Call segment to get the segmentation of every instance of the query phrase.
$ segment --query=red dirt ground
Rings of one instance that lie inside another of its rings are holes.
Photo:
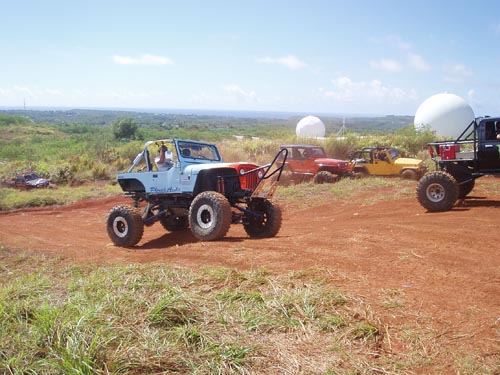
[[[225,240],[205,243],[197,241],[189,232],[167,233],[159,223],[145,228],[144,237],[135,249],[124,249],[113,246],[106,233],[105,218],[110,208],[118,204],[131,202],[121,197],[82,202],[70,206],[20,211],[0,214],[0,245],[9,248],[59,255],[72,262],[112,263],[163,262],[174,266],[194,268],[208,266],[248,269],[261,268],[277,273],[308,269],[326,275],[342,290],[363,299],[376,313],[384,327],[412,327],[422,334],[432,335],[432,341],[441,348],[466,348],[472,355],[491,359],[500,366],[500,243],[498,239],[500,219],[500,196],[492,196],[487,187],[500,183],[497,179],[479,179],[470,198],[450,211],[442,213],[427,213],[413,197],[362,205],[356,198],[308,209],[284,207],[283,227],[276,238],[261,240],[249,239],[241,226],[232,226]],[[397,351],[398,338],[393,336],[389,346]],[[400,306],[390,306],[397,299]],[[382,187],[376,194],[385,194]]]

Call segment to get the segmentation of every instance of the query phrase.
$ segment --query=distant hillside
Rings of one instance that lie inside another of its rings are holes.
[[[47,136],[62,135],[53,128],[37,124],[36,124],[27,117],[12,115],[6,115],[0,112],[0,141],[2,140],[23,139],[38,136]]]
[[[228,112],[228,116],[218,115],[153,113],[132,111],[105,110],[71,109],[72,110],[1,110],[0,114],[25,116],[35,123],[92,125],[93,126],[108,126],[118,118],[127,116],[133,118],[142,126],[193,127],[208,127],[213,126],[219,128],[224,127],[228,128],[249,127],[270,126],[276,128],[285,128],[294,129],[301,116],[292,116],[288,118],[278,118],[260,117],[257,111],[254,117],[236,117],[237,113]],[[327,133],[338,132],[345,120],[345,125],[349,130],[358,132],[395,130],[407,126],[413,122],[413,116],[391,116],[378,117],[335,117],[319,116],[326,126]]]

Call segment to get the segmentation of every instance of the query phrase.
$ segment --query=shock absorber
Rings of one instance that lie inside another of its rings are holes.
[[[221,194],[225,195],[225,189],[224,178],[221,176],[220,175],[217,179],[217,192],[221,193]]]

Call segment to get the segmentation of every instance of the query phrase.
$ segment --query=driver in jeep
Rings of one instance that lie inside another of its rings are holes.
[[[172,157],[172,152],[168,151],[168,149],[166,145],[162,144],[159,148],[158,151],[159,155],[156,156],[154,160],[157,167],[158,171],[168,171],[173,166]]]

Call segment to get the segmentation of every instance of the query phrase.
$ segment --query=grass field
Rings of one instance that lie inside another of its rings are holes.
[[[0,188],[0,211],[10,210],[34,207],[41,207],[55,205],[64,205],[87,199],[103,198],[112,195],[121,194],[120,185],[108,183],[109,184],[102,183],[96,184],[92,183],[84,186],[76,187],[62,186],[55,189],[50,189],[20,190],[9,188]]]
[[[198,271],[172,268],[164,264],[114,266],[66,265],[63,260],[12,252],[1,248],[0,316],[2,344],[0,354],[0,373],[11,374],[163,374],[171,373],[194,374],[260,374],[283,373],[335,374],[405,373],[405,368],[426,360],[416,344],[411,358],[393,358],[382,351],[378,342],[386,330],[362,300],[336,289],[323,280],[329,274],[318,271],[307,271],[276,276],[261,270],[243,272],[227,269],[205,269]],[[409,336],[407,344],[411,346],[413,338]]]

